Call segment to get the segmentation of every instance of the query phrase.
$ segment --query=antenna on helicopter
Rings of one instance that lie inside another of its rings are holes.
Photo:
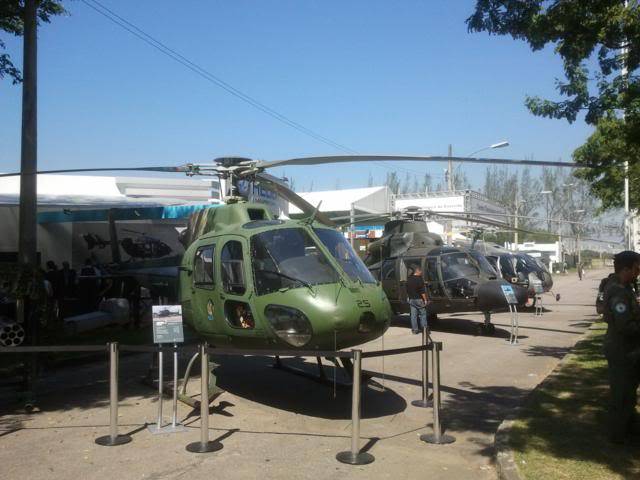
[[[322,199],[315,208],[311,215],[302,221],[304,222],[304,223],[309,225],[313,223],[319,211],[320,207],[322,203]]]

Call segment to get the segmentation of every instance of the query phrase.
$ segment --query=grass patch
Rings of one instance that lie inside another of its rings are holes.
[[[509,439],[519,470],[526,480],[570,479],[591,480],[640,478],[640,445],[619,446],[609,443],[606,429],[607,407],[609,399],[606,361],[602,353],[602,345],[606,324],[596,324],[597,330],[590,332],[586,339],[578,343],[561,368],[557,370],[535,390],[515,423]]]

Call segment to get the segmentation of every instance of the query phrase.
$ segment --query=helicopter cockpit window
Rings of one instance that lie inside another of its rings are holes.
[[[225,317],[227,321],[233,328],[248,329],[255,329],[255,323],[250,306],[246,303],[232,300],[227,300],[225,303]]]
[[[342,234],[336,231],[322,228],[324,229],[313,229],[324,245],[329,250],[351,280],[356,281],[358,280],[364,283],[375,283],[375,279],[361,260],[351,247]]]
[[[396,280],[396,271],[395,267],[396,259],[386,260],[382,263],[381,272],[381,280]]]
[[[515,261],[511,255],[501,255],[499,258],[500,263],[500,267],[503,274],[509,276],[510,278],[514,278],[517,276],[515,268]]]
[[[481,271],[483,273],[489,277],[489,279],[496,279],[498,275],[497,271],[493,266],[487,259],[487,258],[476,251],[471,250],[468,254],[474,259]]]
[[[285,228],[268,231],[254,235],[251,239],[251,254],[256,294],[262,295],[284,289],[297,288],[309,288],[314,285],[338,282],[339,278],[337,273],[312,238],[303,228]]]
[[[441,263],[442,275],[446,291],[451,297],[466,298],[472,296],[478,281],[480,273],[479,267],[472,257],[463,252],[441,254]]]
[[[242,244],[238,241],[233,240],[227,242],[224,246],[221,253],[221,275],[224,292],[239,295],[244,294],[246,289],[245,284],[243,266],[243,259]]]
[[[197,250],[194,261],[194,272],[193,276],[194,280],[194,284],[196,287],[207,288],[213,288],[214,282],[214,246],[206,246],[208,247],[203,247]]]

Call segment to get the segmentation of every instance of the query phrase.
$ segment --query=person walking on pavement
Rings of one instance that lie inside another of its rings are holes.
[[[604,319],[608,325],[604,343],[604,352],[607,359],[611,401],[610,410],[610,440],[615,443],[625,443],[632,433],[637,433],[638,426],[635,410],[637,401],[637,389],[640,383],[640,307],[637,302],[632,286],[640,272],[640,254],[630,251],[622,251],[614,257],[615,276],[607,281],[604,292]]]
[[[425,283],[422,274],[422,268],[418,265],[413,265],[413,272],[408,278],[406,284],[406,288],[410,310],[410,315],[412,330],[412,334],[418,334],[422,329],[427,328],[427,306],[429,302],[427,297]],[[421,322],[418,325],[418,316]]]
[[[584,274],[584,267],[582,263],[580,261],[577,265],[577,270],[578,276],[580,281],[582,281]]]

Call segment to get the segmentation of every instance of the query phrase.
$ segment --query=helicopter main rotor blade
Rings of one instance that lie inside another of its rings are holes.
[[[179,173],[187,173],[198,174],[197,168],[195,171],[193,166],[185,165],[186,166],[162,167],[118,167],[96,168],[63,169],[59,170],[44,170],[35,172],[38,174],[49,174],[72,173],[99,172],[120,171],[145,171],[156,172]],[[6,173],[0,174],[0,177],[4,177],[21,176],[19,172],[15,173]]]
[[[570,162],[525,160],[492,158],[463,157],[433,156],[412,156],[390,155],[344,155],[340,156],[324,156],[295,158],[282,160],[268,161],[256,161],[253,166],[263,169],[291,165],[315,165],[333,163],[364,162],[387,161],[424,161],[439,162],[450,161],[471,163],[520,165],[564,167],[573,168],[582,167],[576,163]]]
[[[300,196],[288,188],[271,179],[269,175],[261,174],[256,174],[256,178],[261,182],[268,184],[270,188],[274,189],[276,193],[294,205],[305,213],[305,215],[310,216],[316,211],[316,207],[305,200]],[[318,211],[315,216],[319,221],[329,226],[337,226],[326,214]]]
[[[443,214],[439,212],[427,211],[430,216],[436,216],[448,219],[466,221],[470,223],[475,223],[482,224],[504,229],[508,229],[510,231],[517,231],[523,233],[533,234],[542,233],[547,233],[545,232],[536,232],[528,230],[513,227],[513,226],[497,221],[493,221],[489,219],[479,218],[467,218],[467,217],[449,214]]]

